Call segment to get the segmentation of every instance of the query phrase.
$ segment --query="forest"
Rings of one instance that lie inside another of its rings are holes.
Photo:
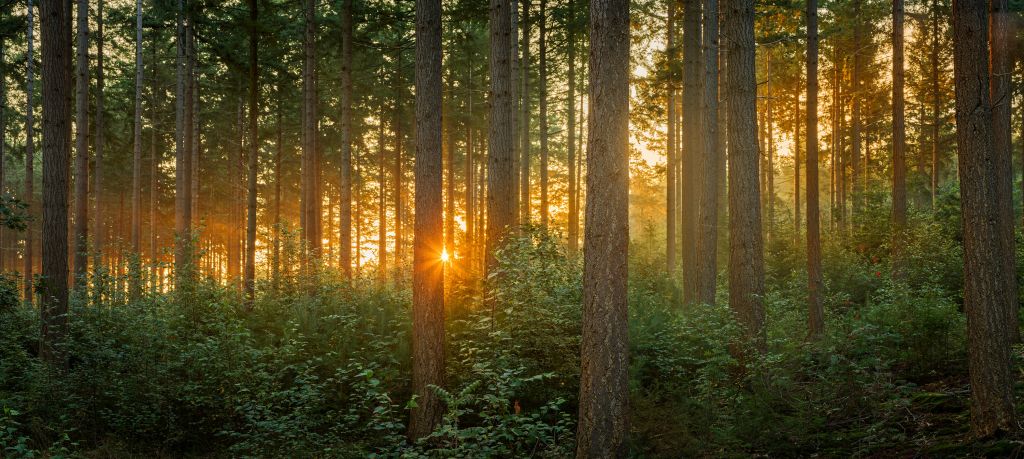
[[[0,0],[0,458],[200,458],[247,457],[365,458],[1024,457],[1024,345],[1019,328],[1024,276],[1024,2],[1006,0]]]

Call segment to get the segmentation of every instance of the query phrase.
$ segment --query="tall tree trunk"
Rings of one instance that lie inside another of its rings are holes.
[[[89,82],[89,14],[88,0],[77,0],[76,67],[75,124],[74,225],[73,282],[76,290],[84,290],[87,286],[88,254],[89,163],[88,138],[89,123],[88,114]]]
[[[490,0],[490,45],[491,99],[490,134],[488,138],[487,195],[487,229],[486,268],[489,273],[496,267],[495,252],[502,244],[510,226],[515,223],[516,202],[515,173],[513,169],[513,160],[515,136],[515,127],[513,123],[513,102],[511,96],[512,77],[510,63],[511,34],[510,25],[510,0]]]
[[[894,0],[892,12],[893,30],[892,84],[893,136],[893,178],[892,203],[893,221],[897,237],[901,237],[907,223],[906,167],[905,154],[906,143],[904,102],[904,0]],[[901,246],[898,238],[893,250],[898,254]]]
[[[244,272],[244,286],[248,308],[252,309],[255,298],[255,259],[257,216],[257,180],[258,158],[260,146],[258,132],[259,100],[258,33],[258,0],[249,0],[250,18],[249,43],[249,139],[247,207],[246,254]]]
[[[852,100],[851,163],[852,218],[854,225],[858,224],[857,220],[860,216],[861,204],[865,190],[861,187],[861,175],[866,176],[867,172],[861,170],[862,94],[861,80],[863,76],[863,60],[861,56],[863,42],[861,18],[862,0],[853,0],[854,8],[854,22],[852,86],[852,92],[850,96]]]
[[[567,231],[569,251],[574,255],[578,250],[578,209],[576,197],[577,192],[576,181],[576,170],[575,166],[577,153],[576,121],[575,99],[576,83],[576,6],[574,0],[569,0],[568,8],[569,12],[566,26],[568,54],[567,82],[567,127],[566,132],[567,138],[568,200],[568,226]]]
[[[581,369],[576,458],[625,457],[628,431],[628,297],[627,293],[629,226],[628,202],[629,198],[629,54],[630,46],[629,23],[629,2],[625,0],[590,0],[590,107],[588,129],[586,227],[585,225]]]
[[[149,241],[149,258],[151,266],[151,290],[156,292],[161,280],[159,276],[159,256],[157,248],[158,232],[158,197],[159,193],[158,186],[159,171],[158,167],[161,160],[157,149],[156,108],[158,104],[158,95],[162,96],[164,92],[156,90],[157,68],[156,40],[151,41],[152,79],[150,110],[151,129],[150,146],[149,193],[149,224],[150,228]],[[159,98],[162,103],[162,97]]]
[[[703,144],[701,106],[703,98],[701,56],[701,0],[683,0],[683,35],[682,39],[683,65],[683,77],[682,114],[685,118],[683,124],[681,159],[682,173],[679,178],[682,195],[680,206],[682,221],[680,232],[682,237],[681,256],[683,272],[683,303],[689,305],[698,301],[698,265],[701,261],[698,257],[697,245],[700,169]]]
[[[45,1],[40,4],[43,95],[42,102],[43,140],[42,271],[43,281],[40,288],[41,338],[40,355],[44,361],[62,370],[68,365],[64,345],[68,330],[68,212],[71,145],[71,98],[72,74],[70,8],[65,2]]]
[[[444,249],[442,213],[442,176],[443,170],[442,147],[442,77],[441,0],[416,0],[415,78],[416,142],[415,165],[415,210],[414,237],[412,369],[413,392],[418,398],[417,406],[411,410],[408,436],[413,440],[428,435],[440,421],[444,410],[440,398],[430,386],[443,387],[445,378],[444,371],[444,265],[440,258]]]
[[[352,90],[352,4],[353,0],[343,0],[340,22],[342,39],[341,50],[341,118],[340,191],[341,205],[340,209],[339,236],[340,253],[339,262],[343,275],[350,280],[352,276],[352,243],[351,239],[352,215],[351,211],[352,205]]]
[[[142,188],[142,91],[144,82],[143,47],[143,13],[142,0],[136,0],[136,31],[135,54],[135,86],[134,109],[133,138],[132,189],[131,232],[131,244],[133,256],[133,272],[130,289],[130,299],[135,300],[140,299],[142,292],[141,253],[141,210]]]
[[[993,113],[989,91],[988,2],[983,0],[959,0],[953,3],[954,68],[956,101],[956,123],[964,245],[965,276],[964,305],[968,323],[968,353],[970,372],[971,406],[971,427],[975,437],[988,437],[1000,431],[1008,431],[1015,428],[1009,323],[1005,312],[1015,305],[1017,296],[1013,272],[1005,270],[1004,253],[1013,258],[1013,247],[1006,244],[1012,239],[1013,224],[1004,209],[1011,205],[1012,197],[1000,181],[1012,165],[1009,157],[998,150],[994,144]]]
[[[272,265],[272,279],[273,287],[275,291],[279,288],[281,259],[280,255],[281,243],[280,239],[281,231],[281,166],[283,151],[282,115],[281,102],[282,97],[281,92],[280,75],[276,88],[275,127],[276,132],[274,164],[274,189],[273,230]]]
[[[521,112],[519,122],[521,126],[520,152],[519,167],[520,191],[519,196],[521,208],[519,222],[525,225],[531,222],[532,191],[530,187],[531,161],[531,111],[530,74],[531,54],[530,56],[531,22],[530,12],[533,0],[522,0],[521,42],[520,46],[522,55],[522,59],[519,63],[521,87]],[[513,93],[513,104],[517,101]]]
[[[939,159],[940,111],[939,65],[939,11],[938,0],[931,0],[930,23],[930,71],[931,95],[930,99],[931,111],[931,193],[931,205],[933,211],[937,209],[937,198],[940,167]]]
[[[774,238],[775,228],[775,215],[774,211],[775,197],[774,170],[775,148],[774,137],[775,133],[774,120],[774,110],[772,84],[772,51],[769,47],[766,51],[766,77],[765,88],[766,92],[765,111],[765,150],[766,166],[763,172],[765,177],[765,192],[767,229],[766,234],[766,241],[769,245]]]
[[[764,272],[762,227],[759,203],[755,63],[754,20],[754,0],[728,0],[729,7],[726,16],[727,41],[729,48],[728,58],[730,69],[728,76],[729,97],[727,103],[729,114],[728,142],[729,146],[729,220],[730,226],[729,295],[730,306],[749,338],[760,348],[764,348]]]
[[[456,138],[454,124],[452,120],[452,115],[455,107],[454,94],[455,86],[454,69],[450,62],[447,68],[448,100],[442,109],[444,114],[443,125],[445,147],[444,151],[445,159],[444,197],[445,201],[444,208],[444,245],[443,252],[446,264],[445,270],[452,266],[449,262],[454,260],[456,251],[455,238],[455,165],[454,161],[456,145]],[[445,271],[450,274],[453,271]]]
[[[319,191],[319,160],[317,148],[317,125],[318,121],[316,75],[316,2],[312,0],[303,0],[304,23],[303,60],[303,133],[302,137],[303,173],[302,211],[303,215],[303,240],[306,246],[308,260],[319,258],[321,249],[320,226],[321,198]]]
[[[0,196],[7,196],[6,177],[7,173],[6,166],[8,152],[6,148],[7,116],[7,109],[8,93],[6,81],[7,81],[7,68],[5,59],[5,55],[7,48],[5,39],[0,36],[0,82],[5,83],[0,85]],[[8,267],[7,259],[9,255],[7,236],[4,226],[0,225],[0,272],[6,272]]]
[[[228,153],[228,183],[230,192],[228,201],[230,220],[234,222],[241,222],[243,218],[242,203],[242,185],[241,181],[242,171],[242,153],[245,147],[245,120],[244,99],[242,94],[241,77],[238,78],[235,89],[237,96],[235,128],[235,133],[238,144]],[[226,250],[227,254],[227,272],[228,284],[237,290],[241,279],[242,255],[240,224],[228,225]]]
[[[476,214],[477,210],[476,201],[475,155],[474,132],[471,122],[466,122],[465,126],[466,134],[466,150],[464,166],[465,184],[465,217],[466,227],[463,254],[465,260],[463,264],[463,272],[469,273],[474,265],[474,255],[477,242],[476,226]],[[470,65],[469,71],[467,97],[467,112],[470,120],[476,119],[473,95],[475,88],[474,76]]]
[[[676,247],[677,231],[676,225],[678,216],[676,162],[677,164],[676,139],[676,92],[674,74],[670,72],[667,84],[667,118],[666,149],[666,271],[671,276],[675,274],[677,249]],[[670,68],[674,68],[676,27],[676,10],[677,0],[668,0],[668,10],[666,32],[666,55],[669,62]]]
[[[703,37],[702,132],[703,148],[697,162],[698,198],[696,244],[698,262],[695,268],[696,295],[695,302],[703,304],[714,304],[716,295],[718,223],[718,148],[718,57],[718,0],[703,0]]]
[[[820,230],[818,138],[818,27],[817,0],[808,0],[806,8],[807,34],[807,72],[806,145],[806,207],[806,221],[808,288],[808,317],[809,339],[814,340],[820,339],[824,333],[823,291]]]
[[[35,204],[34,193],[34,164],[35,160],[34,131],[34,42],[34,13],[32,0],[27,0],[27,41],[26,64],[26,116],[25,120],[26,132],[26,139],[24,161],[25,168],[24,185],[24,201],[29,209],[33,209]],[[33,269],[34,265],[33,247],[34,243],[34,225],[31,219],[26,222],[23,264],[23,298],[29,304],[33,303],[34,289]]]
[[[177,26],[178,38],[176,66],[177,70],[176,104],[175,191],[175,273],[176,287],[181,288],[188,282],[191,262],[191,199],[190,195],[191,169],[190,141],[191,119],[190,113],[191,87],[190,81],[191,69],[188,63],[187,51],[191,36],[191,23],[185,24],[186,9],[185,0],[178,0]]]
[[[104,196],[103,192],[105,136],[105,56],[104,21],[103,17],[104,7],[104,0],[98,0],[96,11],[97,26],[96,31],[97,55],[96,62],[96,90],[95,98],[96,102],[95,121],[95,135],[94,139],[95,147],[93,192],[95,196],[95,205],[93,214],[94,226],[93,234],[94,270],[102,267],[102,258],[106,241],[106,221],[104,211]]]
[[[396,67],[393,81],[395,97],[395,103],[393,111],[394,157],[392,172],[393,179],[392,200],[394,208],[394,232],[395,236],[394,251],[394,280],[396,285],[401,284],[401,274],[404,257],[404,202],[402,194],[403,190],[403,170],[402,166],[403,158],[404,135],[402,127],[402,91],[404,86],[402,82],[402,50],[399,50],[396,61]]]
[[[378,118],[378,134],[377,138],[378,156],[378,193],[379,195],[378,204],[378,281],[382,284],[386,280],[387,266],[387,239],[386,184],[386,170],[387,168],[385,160],[384,135],[385,134],[383,113],[384,107],[383,99],[380,100],[378,111],[381,115]]]
[[[993,121],[993,147],[999,163],[1007,167],[998,170],[999,174],[995,178],[1001,196],[1010,196],[1008,200],[1000,203],[1005,220],[1010,222],[1010,229],[1001,234],[1006,238],[1004,245],[1008,249],[1001,253],[999,259],[1014,288],[1014,299],[1016,299],[1016,265],[1014,253],[1015,237],[1013,230],[1014,213],[1012,200],[1013,188],[1011,109],[1012,100],[1011,83],[1012,61],[1013,57],[1010,51],[1012,19],[1008,0],[992,0],[990,4],[991,11],[990,50],[991,54],[990,71],[991,84],[990,93]],[[1015,300],[1006,311],[1007,330],[1010,342],[1015,343],[1021,341],[1018,320],[1019,308]]]
[[[540,226],[547,228],[549,221],[548,170],[549,166],[549,141],[547,108],[548,110],[547,93],[547,46],[546,42],[547,28],[546,20],[547,12],[547,0],[540,0],[539,19],[539,78],[540,140],[541,145],[540,172],[541,199],[540,206]]]
[[[801,200],[801,157],[800,106],[800,80],[798,75],[797,82],[797,86],[794,92],[794,116],[793,120],[794,132],[794,142],[793,146],[794,160],[794,233],[795,241],[799,244],[802,229]]]

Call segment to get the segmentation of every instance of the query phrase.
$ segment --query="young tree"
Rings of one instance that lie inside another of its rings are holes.
[[[748,338],[763,347],[764,308],[763,303],[764,283],[763,245],[759,195],[755,63],[754,20],[754,0],[728,0],[726,18],[729,70],[727,83],[729,90],[727,102],[729,125],[728,133],[729,159],[728,177],[729,185],[729,224],[730,228],[729,295],[730,306],[744,328]]]
[[[351,231],[352,223],[352,144],[352,42],[353,38],[352,27],[352,4],[354,0],[342,0],[340,21],[341,31],[341,134],[340,171],[340,198],[341,202],[339,228],[339,263],[343,273],[349,280],[352,276],[352,235]]]
[[[63,343],[68,333],[68,194],[71,148],[71,96],[72,76],[70,9],[64,2],[44,1],[40,5],[43,99],[43,195],[42,218],[42,274],[40,308],[42,328],[40,356],[47,362],[63,369],[67,362]]]
[[[584,253],[582,340],[579,409],[576,456],[582,458],[624,457],[626,451],[626,437],[628,433],[628,323],[627,268],[629,233],[629,84],[630,16],[628,0],[590,0],[590,107],[588,124],[587,195]]]
[[[75,151],[74,226],[73,280],[76,289],[84,289],[86,285],[88,262],[88,246],[89,168],[88,135],[89,126],[88,113],[89,86],[90,80],[89,75],[88,42],[89,0],[77,0],[76,67]]]
[[[417,399],[417,406],[411,410],[408,436],[414,440],[429,434],[442,418],[443,404],[431,386],[442,386],[444,382],[444,266],[440,258],[444,248],[442,215],[443,211],[442,196],[442,89],[441,0],[416,0],[415,81],[416,138],[413,308],[413,392]]]
[[[495,252],[503,242],[509,228],[515,223],[516,201],[516,179],[513,163],[515,128],[513,121],[513,101],[511,97],[511,89],[512,79],[510,61],[511,35],[510,0],[490,0],[490,63],[491,105],[490,130],[488,140],[487,186],[487,205],[486,268],[489,273],[496,265]]]
[[[999,431],[1014,428],[1013,380],[1010,363],[1010,324],[1006,319],[1006,311],[1016,303],[1016,288],[1012,271],[1008,272],[1001,261],[1007,252],[1012,257],[1013,247],[1006,244],[1012,239],[1013,223],[1004,211],[1004,206],[1009,206],[1012,198],[1000,184],[1001,177],[1012,166],[1010,158],[994,147],[993,113],[989,90],[989,6],[986,0],[957,0],[953,5],[954,60],[957,142],[958,147],[962,221],[964,233],[964,306],[968,322],[968,350],[971,397],[971,428],[976,437],[987,437]]]
[[[258,5],[257,0],[249,0],[249,85],[248,89],[249,103],[248,111],[249,119],[249,151],[247,169],[247,213],[246,246],[244,273],[244,289],[248,308],[252,309],[255,299],[255,278],[256,262],[255,257],[257,222],[257,175],[259,148],[258,125],[259,107],[258,28]]]
[[[818,340],[824,333],[823,287],[821,253],[820,227],[818,141],[818,29],[817,0],[807,0],[806,13],[807,41],[807,62],[806,155],[806,222],[808,286],[808,317],[809,339]]]
[[[714,304],[716,293],[718,226],[718,145],[718,64],[718,0],[703,0],[703,15],[704,21],[703,32],[702,135],[703,144],[701,154],[694,162],[698,165],[697,188],[698,206],[697,210],[696,249],[698,262],[694,269],[696,289],[695,302],[703,304]]]

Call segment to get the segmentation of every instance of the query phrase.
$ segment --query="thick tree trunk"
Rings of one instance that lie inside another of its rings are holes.
[[[76,67],[75,83],[76,87],[75,131],[74,192],[74,225],[73,282],[76,290],[84,290],[87,286],[88,255],[89,161],[88,141],[89,123],[89,85],[90,81],[89,68],[89,7],[88,0],[77,0]]]
[[[991,80],[990,94],[993,120],[993,146],[997,160],[1007,167],[998,170],[999,174],[995,178],[1001,196],[1010,196],[1009,200],[1000,203],[1005,220],[1011,222],[1011,229],[1004,232],[1006,251],[1001,253],[999,259],[1011,282],[1016,286],[1016,266],[1014,252],[1015,236],[1013,230],[1014,213],[1012,199],[1013,191],[1011,107],[1012,102],[1011,79],[1013,57],[1010,48],[1012,37],[1011,23],[1014,19],[1010,10],[1008,0],[992,0],[990,4],[991,16],[990,44],[991,48],[990,76]],[[1019,308],[1015,300],[1006,310],[1007,330],[1011,344],[1021,341],[1018,320]]]
[[[34,195],[34,171],[35,153],[34,140],[35,136],[34,111],[34,18],[33,0],[27,0],[27,41],[26,64],[26,115],[25,119],[26,139],[24,159],[25,170],[24,181],[24,195],[23,200],[29,209],[34,209],[35,202]],[[34,292],[33,279],[34,258],[33,254],[34,244],[34,225],[31,219],[26,223],[23,265],[23,298],[30,305],[33,301]]]
[[[190,111],[191,89],[190,79],[191,71],[187,51],[191,36],[192,23],[185,25],[185,0],[178,0],[178,14],[177,23],[178,41],[176,102],[175,195],[175,279],[177,288],[182,288],[190,277],[188,273],[191,265],[191,199],[190,194],[191,156],[188,150],[190,146],[191,120]]]
[[[729,48],[728,58],[730,69],[728,76],[729,97],[727,103],[729,122],[728,138],[729,148],[729,221],[730,225],[729,296],[730,306],[751,341],[759,348],[764,347],[764,272],[762,227],[759,203],[755,63],[754,20],[754,0],[728,0],[729,7],[726,16],[727,41]]]
[[[40,308],[42,329],[40,355],[44,361],[61,369],[66,368],[67,360],[64,344],[68,331],[68,197],[71,148],[71,97],[72,75],[70,8],[65,2],[43,1],[39,8],[40,15],[43,95],[42,102],[43,138],[42,273]]]
[[[809,339],[816,340],[824,335],[823,290],[820,229],[818,138],[818,29],[817,0],[807,0],[806,15],[808,36],[807,51],[806,164],[807,199],[806,221],[808,288],[808,317]]]
[[[340,202],[341,200],[339,227],[339,264],[346,279],[352,279],[352,236],[351,232],[352,222],[352,131],[352,42],[353,38],[352,27],[352,0],[342,0],[341,25],[342,42],[341,47],[341,121],[340,188]]]
[[[130,299],[135,300],[140,298],[142,294],[141,251],[141,211],[142,189],[142,91],[144,83],[143,46],[143,13],[142,0],[136,0],[135,81],[133,140],[132,187],[131,226],[131,247],[133,259],[133,271],[130,289]]]
[[[317,124],[318,120],[317,107],[316,66],[316,2],[312,0],[303,0],[304,25],[303,58],[303,132],[302,136],[303,176],[302,206],[303,220],[303,238],[306,248],[307,267],[311,267],[310,260],[320,257],[321,244],[320,229],[321,197],[319,187],[319,157],[317,149]]]
[[[625,456],[628,431],[628,297],[627,293],[629,226],[629,132],[629,2],[625,0],[590,0],[590,115],[588,124],[587,195],[584,259],[581,371],[576,458],[608,458]]]
[[[495,252],[503,243],[510,226],[514,225],[516,209],[516,176],[513,166],[515,131],[513,120],[513,101],[511,97],[511,89],[512,79],[510,61],[511,38],[510,15],[510,0],[490,0],[490,42],[491,104],[490,131],[488,139],[487,190],[487,242],[485,267],[488,272],[492,271],[496,265]]]
[[[1006,244],[1011,241],[1013,224],[1004,210],[1013,200],[999,181],[1012,166],[1009,157],[994,146],[993,113],[989,91],[988,2],[981,0],[959,0],[953,4],[954,68],[956,100],[956,120],[964,246],[965,277],[964,306],[968,322],[968,349],[971,389],[971,427],[975,436],[984,437],[1015,428],[1013,392],[1013,379],[1010,362],[1010,334],[1006,311],[1015,305],[1017,296],[1013,273],[1002,262],[1006,253],[1012,259],[1013,247]]]
[[[695,267],[696,296],[695,301],[702,304],[714,304],[716,295],[718,224],[718,151],[718,71],[718,0],[703,0],[703,16],[704,20],[703,35],[702,134],[703,146],[700,157],[696,161],[698,166],[697,215],[696,247],[698,263]]]
[[[703,261],[698,259],[697,240],[701,166],[704,146],[701,107],[703,96],[701,25],[701,0],[683,0],[683,35],[682,40],[683,70],[682,116],[685,117],[682,124],[682,149],[680,153],[682,172],[678,180],[682,197],[680,203],[682,244],[680,248],[683,273],[683,303],[689,305],[698,301],[698,265]]]
[[[252,309],[255,298],[255,258],[257,219],[257,185],[259,145],[258,128],[259,98],[258,35],[257,29],[258,19],[258,0],[249,0],[250,19],[249,42],[249,112],[249,149],[247,177],[247,210],[246,251],[244,273],[244,287],[248,309]]]
[[[412,371],[413,392],[418,398],[416,407],[411,410],[408,434],[411,439],[417,439],[429,434],[440,421],[444,410],[441,401],[431,386],[444,387],[444,265],[440,257],[444,249],[443,232],[442,176],[443,172],[442,145],[442,83],[441,0],[416,0],[415,81],[416,136],[415,171],[415,216],[414,237]]]

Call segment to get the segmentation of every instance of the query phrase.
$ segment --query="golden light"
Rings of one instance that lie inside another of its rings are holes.
[[[444,249],[441,254],[440,257],[440,261],[443,263],[448,263],[450,259],[450,257],[446,249]]]

